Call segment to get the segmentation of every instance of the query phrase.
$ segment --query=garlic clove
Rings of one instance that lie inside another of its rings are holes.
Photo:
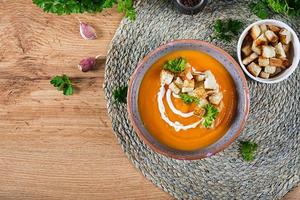
[[[86,23],[82,22],[80,22],[80,33],[82,37],[83,38],[87,40],[92,40],[97,38],[96,31],[93,27]]]
[[[82,59],[78,65],[79,70],[83,72],[87,72],[91,70],[95,67],[96,61],[97,60],[93,57],[88,57],[83,59]]]

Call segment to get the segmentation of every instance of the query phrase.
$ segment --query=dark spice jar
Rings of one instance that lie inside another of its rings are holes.
[[[197,13],[201,11],[205,6],[208,0],[173,0],[175,4],[175,5],[179,11],[185,14],[187,14],[192,15]]]

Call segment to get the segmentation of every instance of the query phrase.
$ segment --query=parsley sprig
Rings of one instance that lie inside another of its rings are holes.
[[[119,0],[118,3],[118,12],[123,12],[127,18],[131,20],[135,20],[136,18],[136,13],[134,7],[133,9],[133,5],[132,0]]]
[[[207,128],[212,127],[213,123],[217,117],[219,113],[218,109],[214,106],[212,104],[208,104],[203,107],[204,111],[205,109],[205,113],[203,116],[203,120],[202,125]],[[185,93],[180,94],[180,96],[181,99],[184,103],[189,104],[194,103],[199,104],[200,101],[199,98],[189,95]]]
[[[51,79],[50,83],[56,87],[57,87],[57,90],[62,91],[63,91],[63,94],[67,96],[73,94],[73,86],[71,81],[67,75],[63,75],[61,76],[56,76]]]
[[[135,19],[136,14],[134,9],[132,0],[33,0],[33,3],[40,7],[41,8],[46,12],[55,13],[59,15],[75,13],[82,13],[87,12],[91,13],[100,12],[104,9],[113,7],[113,5],[117,4],[118,10],[120,12],[126,13],[125,14],[125,16],[131,20]]]
[[[240,145],[240,153],[242,156],[244,160],[249,161],[253,161],[255,157],[255,155],[257,148],[258,145],[256,143],[248,141],[242,141]]]
[[[113,92],[113,98],[115,102],[123,103],[127,103],[127,98],[128,86],[123,86],[116,88]]]
[[[184,103],[189,104],[194,103],[198,104],[199,103],[199,99],[196,97],[189,95],[185,93],[181,93],[180,96],[181,99]]]
[[[174,60],[169,60],[164,64],[163,68],[170,71],[175,73],[179,73],[185,70],[185,66],[187,62],[185,58],[179,57],[181,58],[172,59]]]
[[[250,4],[250,8],[253,14],[257,15],[258,17],[263,19],[268,18],[270,14],[270,10],[274,11],[276,13],[280,13],[284,14],[288,16],[300,16],[300,1],[298,0],[255,0]]]
[[[250,7],[251,12],[257,16],[262,19],[264,19],[268,18],[268,17],[270,13],[269,14],[268,2],[267,4],[266,0],[262,0],[255,2],[251,2]]]
[[[203,125],[204,127],[208,128],[212,126],[214,121],[218,115],[219,113],[218,109],[214,106],[212,104],[208,104],[204,106],[205,112],[204,116],[202,117],[204,118]]]
[[[230,19],[224,20],[219,19],[215,21],[214,28],[214,32],[213,37],[224,41],[229,42],[231,41],[233,36],[237,35],[242,27],[243,27],[243,23],[241,21],[237,20]]]

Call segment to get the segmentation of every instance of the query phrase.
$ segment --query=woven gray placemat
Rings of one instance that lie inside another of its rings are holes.
[[[152,182],[176,198],[183,199],[279,199],[299,182],[300,170],[300,127],[300,68],[287,80],[277,84],[260,84],[248,78],[251,100],[250,114],[245,128],[237,140],[224,151],[206,159],[194,161],[180,161],[163,156],[154,152],[142,142],[134,131],[128,119],[126,104],[113,104],[112,91],[119,86],[128,84],[129,79],[137,64],[147,53],[161,45],[175,39],[183,39],[190,38],[208,41],[228,51],[232,56],[236,57],[237,36],[230,44],[224,43],[211,39],[212,27],[215,19],[229,17],[243,20],[247,25],[259,19],[250,13],[246,1],[227,1],[215,0],[210,2],[204,11],[194,16],[183,15],[177,12],[170,1],[162,0],[143,0],[136,1],[137,17],[136,22],[130,22],[124,19],[117,31],[111,44],[106,65],[104,88],[109,112],[114,130],[124,151],[138,169]],[[240,140],[248,140],[255,141],[259,146],[255,161],[249,163],[242,160],[238,150]],[[287,20],[284,16],[275,15],[273,19],[279,19],[288,23],[299,33],[300,29],[300,19]]]

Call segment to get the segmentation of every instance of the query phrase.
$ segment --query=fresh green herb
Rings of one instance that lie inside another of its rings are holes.
[[[284,14],[288,16],[300,16],[300,0],[256,0],[251,3],[250,6],[251,11],[259,17],[262,18],[267,18],[269,14],[267,9],[268,7],[273,11],[277,13]]]
[[[127,101],[127,96],[128,86],[123,86],[119,87],[113,91],[113,98],[115,102],[124,103],[128,102]]]
[[[290,0],[288,6],[289,8],[289,12],[288,10],[290,16],[300,16],[300,1],[298,0]]]
[[[118,12],[123,12],[127,18],[131,20],[135,20],[136,18],[136,13],[132,5],[133,5],[132,0],[119,0],[118,3]]]
[[[243,27],[243,23],[241,21],[232,19],[224,20],[219,19],[215,21],[214,28],[214,38],[219,38],[219,39],[227,42],[231,41],[231,40],[233,36],[238,34],[239,30]]]
[[[255,157],[255,153],[257,149],[257,144],[253,142],[248,141],[244,141],[242,142],[241,143],[240,148],[240,152],[244,160],[249,161],[253,161]]]
[[[56,76],[51,79],[50,83],[51,83],[55,88],[56,86],[59,91],[63,91],[63,94],[69,96],[67,95],[72,95],[73,93],[73,88],[72,83],[68,76],[67,75],[63,75],[61,76]]]
[[[181,94],[180,95],[181,99],[184,103],[189,104],[194,103],[198,104],[199,103],[199,99],[196,97],[183,93]]]
[[[278,13],[282,13],[286,15],[290,15],[290,9],[288,1],[289,2],[296,2],[298,1],[298,4],[300,4],[300,2],[298,0],[290,1],[284,0],[267,0],[267,2],[269,6],[274,12]]]
[[[48,12],[55,13],[59,15],[75,13],[82,13],[87,12],[91,13],[100,12],[105,8],[110,8],[114,6],[112,5],[118,4],[118,11],[120,12],[124,12],[126,16],[127,17],[132,20],[136,19],[135,18],[135,11],[133,7],[133,3],[132,0],[33,0],[33,3],[40,7],[41,8],[46,12]]]
[[[185,66],[187,62],[186,59],[179,57],[181,58],[177,58],[172,60],[167,61],[163,67],[163,68],[175,73],[179,73],[185,70]]]
[[[205,112],[204,117],[203,115],[204,120],[203,123],[204,127],[209,128],[207,127],[211,127],[214,121],[219,113],[218,109],[211,104],[208,104],[204,106]]]
[[[267,4],[266,0],[262,0],[257,2],[252,2],[250,5],[250,9],[252,13],[259,17],[259,18],[264,19],[268,18],[269,14],[268,2]]]

